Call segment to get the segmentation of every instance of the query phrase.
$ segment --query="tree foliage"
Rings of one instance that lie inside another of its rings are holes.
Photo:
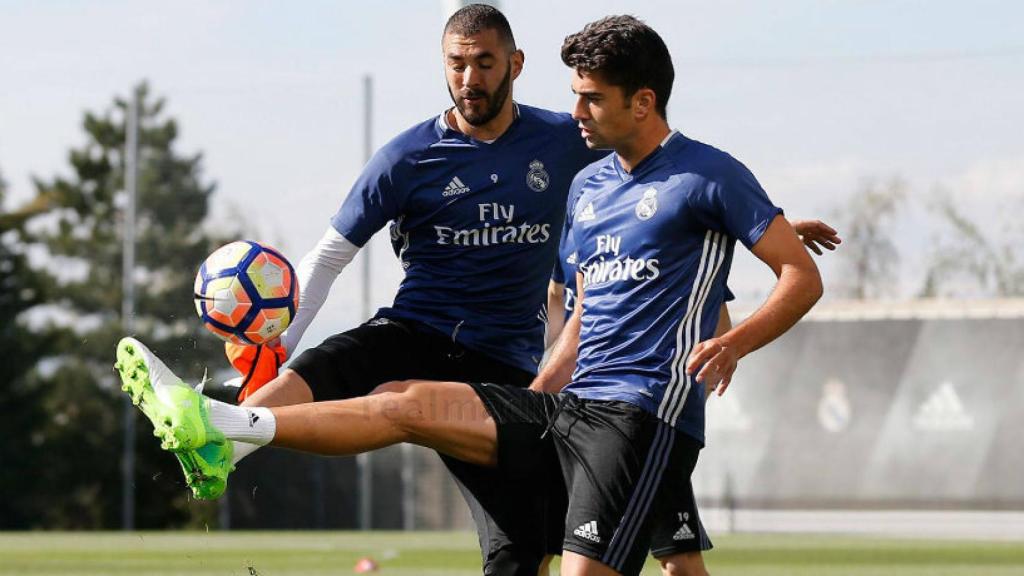
[[[3,209],[6,186],[0,176],[0,347],[5,356],[0,365],[0,433],[0,495],[0,518],[3,526],[27,526],[33,521],[33,510],[23,497],[34,489],[36,480],[30,472],[46,465],[46,455],[40,448],[45,419],[41,390],[32,380],[33,371],[51,343],[46,335],[29,330],[24,321],[24,313],[46,300],[48,280],[45,274],[32,269],[27,258],[23,240],[24,224],[30,215],[37,213],[31,205],[7,212]]]
[[[866,182],[858,193],[854,194],[837,216],[843,236],[843,245],[836,255],[842,261],[844,282],[840,286],[839,292],[846,297],[859,300],[882,297],[892,294],[898,283],[900,255],[893,238],[892,227],[906,196],[904,184],[898,179],[893,179],[886,183]]]
[[[115,528],[120,525],[123,394],[112,368],[115,344],[122,335],[122,247],[127,99],[118,97],[103,113],[86,112],[82,125],[87,143],[69,152],[70,175],[35,180],[36,197],[30,205],[46,207],[31,217],[24,240],[46,251],[46,267],[54,275],[41,316],[45,317],[50,348],[32,377],[48,423],[40,433],[37,449],[47,453],[46,464],[30,471],[44,491],[46,502],[33,502],[36,515],[30,525],[51,528]],[[186,380],[199,378],[208,364],[221,361],[219,342],[203,330],[196,319],[191,296],[195,270],[208,253],[224,241],[204,231],[203,224],[215,186],[202,178],[202,155],[182,155],[174,149],[179,125],[164,114],[165,100],[153,97],[145,83],[135,89],[140,115],[134,332]],[[174,457],[159,450],[147,422],[137,424],[136,502],[138,528],[154,528],[202,522],[212,509],[188,503]]]
[[[1024,262],[1020,261],[1020,239],[1009,234],[992,241],[986,234],[984,228],[975,222],[954,203],[952,194],[940,189],[931,208],[933,213],[937,216],[942,229],[933,243],[933,247],[928,257],[928,267],[920,292],[921,297],[1005,297],[1024,296]]]

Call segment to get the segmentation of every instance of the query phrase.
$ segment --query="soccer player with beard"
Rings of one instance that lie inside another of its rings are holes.
[[[580,138],[571,116],[514,103],[513,86],[525,63],[505,16],[490,6],[470,5],[454,13],[445,26],[442,43],[446,81],[454,107],[403,132],[377,151],[351,189],[320,242],[296,267],[301,289],[298,313],[278,346],[228,347],[228,355],[248,378],[237,394],[244,406],[274,406],[344,399],[366,395],[382,382],[409,379],[483,381],[524,388],[533,380],[543,353],[545,290],[557,249],[569,185],[577,171],[607,153],[592,152]],[[547,506],[546,486],[532,477],[515,477],[442,456],[467,500],[477,526],[487,574],[535,574],[544,552],[545,530],[537,525]],[[392,305],[361,326],[332,337],[299,355],[280,375],[263,384],[292,352],[324,301],[335,278],[371,236],[389,222],[392,245],[406,273]],[[227,474],[255,445],[229,442],[178,453],[189,484],[198,497],[213,498],[223,492]],[[553,482],[560,482],[551,452]]]

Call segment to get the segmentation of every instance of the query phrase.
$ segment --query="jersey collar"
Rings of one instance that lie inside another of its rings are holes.
[[[652,163],[653,159],[659,156],[661,151],[671,142],[677,139],[676,137],[683,138],[678,130],[672,129],[669,133],[653,151],[636,164],[631,172],[627,172],[622,166],[617,154],[612,154],[612,159],[613,165],[617,173],[621,180],[626,181],[634,178]]]
[[[475,139],[451,127],[447,120],[447,115],[453,108],[446,108],[437,118],[435,126],[440,137],[444,137],[450,132],[452,136],[478,143],[487,144],[493,144],[503,139],[519,122],[521,115],[519,104],[513,100],[513,110],[514,116],[513,121],[503,133],[494,140],[490,141]]]

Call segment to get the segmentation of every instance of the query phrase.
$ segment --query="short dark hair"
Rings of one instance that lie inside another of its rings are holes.
[[[498,33],[499,38],[506,44],[510,52],[516,50],[515,40],[509,23],[505,16],[495,7],[484,4],[470,4],[455,12],[448,20],[445,26],[443,34],[455,33],[464,36],[473,36],[485,30],[492,29]]]
[[[568,66],[582,73],[598,73],[604,81],[621,88],[628,99],[641,88],[650,88],[656,95],[656,109],[663,118],[667,118],[666,109],[670,97],[674,79],[674,70],[669,52],[663,40],[652,28],[633,16],[623,15],[607,17],[588,24],[581,31],[566,37],[561,49],[561,59]]]

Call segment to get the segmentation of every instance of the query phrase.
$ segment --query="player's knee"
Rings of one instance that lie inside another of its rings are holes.
[[[665,576],[709,576],[700,553],[696,552],[690,553],[678,554],[665,558],[661,559],[662,574]]]
[[[387,382],[378,386],[370,393],[374,398],[381,416],[387,420],[395,429],[402,431],[408,435],[412,435],[416,433],[423,418],[424,406],[424,400],[418,387],[413,385],[413,380]]]
[[[387,394],[399,394],[408,391],[411,381],[409,380],[403,380],[401,381],[392,381],[386,382],[375,387],[370,393],[370,395]]]

